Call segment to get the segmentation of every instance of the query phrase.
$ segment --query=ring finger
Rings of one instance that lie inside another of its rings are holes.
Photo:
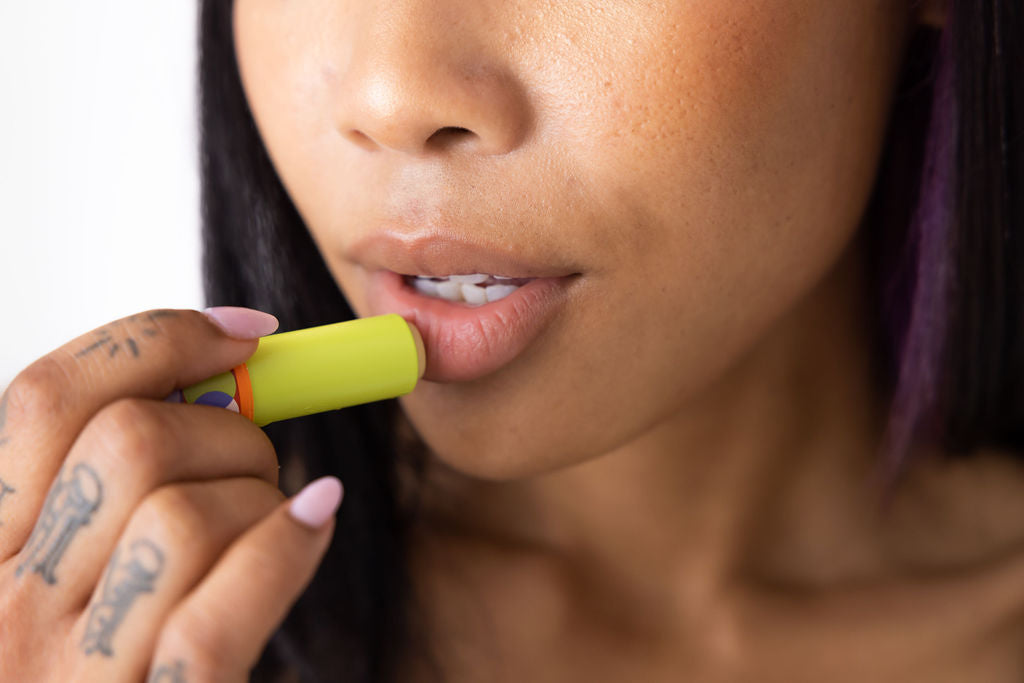
[[[241,477],[214,481],[182,483],[162,487],[151,493],[139,507],[127,526],[86,608],[78,618],[71,631],[69,645],[75,649],[70,673],[73,680],[138,681],[144,678],[163,622],[176,605],[206,574],[229,545],[247,530],[272,512],[285,497],[277,488],[258,478]]]

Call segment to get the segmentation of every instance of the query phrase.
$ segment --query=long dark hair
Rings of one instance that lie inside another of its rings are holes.
[[[909,46],[874,191],[864,214],[877,307],[877,355],[893,403],[883,457],[894,475],[906,468],[905,455],[916,441],[935,440],[949,453],[966,454],[983,446],[1024,453],[1024,10],[1018,0],[952,0],[943,30],[920,26]],[[282,488],[291,495],[302,482],[327,473],[339,476],[347,487],[333,542],[313,582],[273,638],[253,673],[253,680],[272,680],[287,668],[306,681],[335,680],[358,683],[394,680],[397,660],[415,647],[404,546],[412,509],[398,497],[399,467],[417,467],[397,441],[393,400],[268,426],[282,465]],[[200,1],[200,137],[205,288],[209,305],[244,305],[275,313],[285,331],[354,317],[275,172],[254,123],[239,78],[231,30],[232,0]]]

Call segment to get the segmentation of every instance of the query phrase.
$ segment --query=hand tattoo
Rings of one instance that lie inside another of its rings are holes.
[[[131,333],[116,338],[107,328],[101,328],[95,332],[98,337],[96,341],[75,354],[76,358],[84,357],[102,348],[106,348],[109,358],[114,358],[125,346],[134,358],[138,358],[140,354],[139,343]],[[177,312],[168,310],[162,310],[143,314],[134,315],[126,319],[125,323],[137,323],[143,318],[149,323],[154,323],[158,318],[177,317]],[[158,330],[153,327],[143,327],[138,333],[146,337],[153,337],[158,335]]]
[[[65,478],[63,466],[47,495],[40,517],[26,545],[27,554],[25,561],[16,569],[16,576],[20,576],[26,567],[30,567],[33,572],[41,574],[45,581],[52,585],[56,583],[55,568],[67,549],[71,541],[81,528],[87,525],[102,501],[103,487],[97,474],[91,467],[83,463],[75,465],[69,477]],[[41,555],[41,559],[36,562],[36,557]]]
[[[116,549],[107,569],[107,575],[102,587],[99,600],[91,609],[82,646],[86,655],[98,652],[108,657],[113,656],[112,641],[115,632],[123,621],[127,612],[140,594],[153,592],[155,582],[164,567],[164,554],[154,543],[146,539],[131,542],[125,559],[119,563],[121,548]]]
[[[184,673],[184,664],[183,660],[179,659],[172,665],[162,665],[153,671],[146,683],[185,683],[186,679]]]

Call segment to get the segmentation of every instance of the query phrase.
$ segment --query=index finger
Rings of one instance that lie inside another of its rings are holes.
[[[31,454],[35,467],[66,452],[89,419],[104,406],[120,398],[163,398],[177,388],[185,387],[236,366],[253,354],[258,346],[257,337],[273,332],[278,323],[273,316],[248,309],[211,309],[209,315],[193,310],[153,310],[123,318],[83,335],[36,361],[14,378],[0,402],[0,449]]]

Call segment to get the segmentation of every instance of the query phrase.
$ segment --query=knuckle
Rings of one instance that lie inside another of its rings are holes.
[[[143,399],[126,398],[118,400],[106,406],[96,414],[87,427],[91,437],[99,441],[107,455],[130,463],[133,469],[148,466],[156,466],[159,460],[151,457],[141,458],[139,454],[151,455],[167,452],[175,443],[176,435],[167,415],[151,402]]]
[[[187,486],[173,484],[159,487],[145,497],[138,507],[133,520],[133,525],[140,525],[144,531],[141,535],[159,539],[162,544],[169,548],[185,548],[195,546],[197,540],[203,536],[208,525],[201,508],[193,498]]]
[[[6,390],[7,418],[10,423],[58,416],[63,412],[67,395],[70,388],[67,369],[54,356],[50,355],[39,359],[20,372],[12,381]]]

